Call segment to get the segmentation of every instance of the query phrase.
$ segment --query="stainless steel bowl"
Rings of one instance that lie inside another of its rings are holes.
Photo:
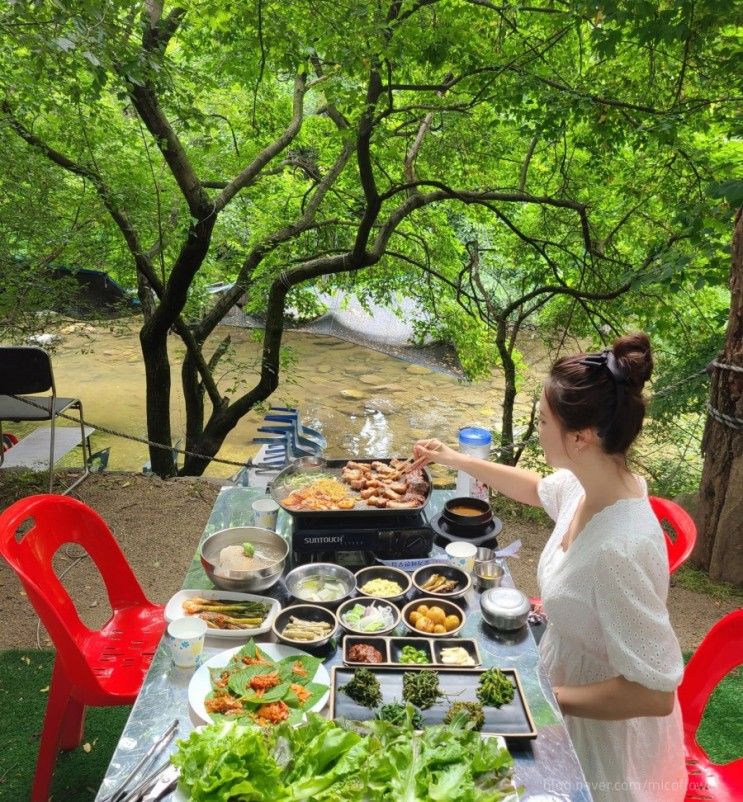
[[[421,594],[439,597],[446,599],[458,598],[466,594],[472,584],[472,578],[468,573],[450,563],[429,564],[416,570],[412,576],[413,585]],[[458,582],[458,587],[446,594],[428,590],[422,586],[435,574],[439,574],[447,579]]]
[[[345,601],[337,608],[337,616],[340,626],[349,632],[358,635],[378,636],[388,634],[393,631],[400,621],[400,612],[394,604],[385,599],[366,597],[357,597]],[[366,632],[360,629],[355,629],[351,624],[344,622],[343,615],[350,610],[355,604],[359,604],[365,607],[372,605],[389,607],[393,617],[393,625],[385,628],[371,632]]]
[[[355,577],[356,587],[359,593],[364,596],[382,599],[390,601],[402,599],[411,588],[411,578],[408,573],[400,569],[383,565],[364,567],[355,573]],[[401,588],[401,592],[388,596],[382,596],[365,592],[362,588],[366,583],[376,579],[383,579],[397,583]]]
[[[292,465],[298,469],[305,470],[316,469],[321,470],[325,468],[327,464],[327,460],[319,456],[314,455],[312,456],[304,456],[292,461]]]
[[[410,631],[431,638],[450,638],[454,637],[461,631],[464,626],[466,618],[464,611],[455,603],[443,597],[423,597],[410,602],[402,609],[402,618],[405,625]],[[419,629],[411,623],[409,616],[421,605],[425,605],[428,607],[437,606],[443,609],[446,616],[452,614],[457,615],[460,620],[460,625],[449,631],[439,633],[433,632],[429,632]]]
[[[497,629],[507,631],[517,630],[526,624],[531,607],[528,597],[523,593],[515,588],[499,587],[484,591],[480,599],[481,609],[483,617],[487,623]]]
[[[331,563],[312,563],[297,567],[287,574],[284,581],[288,593],[301,601],[330,608],[335,608],[353,593],[356,585],[356,581],[353,573],[345,567]],[[302,594],[302,590],[298,587],[302,581],[313,576],[320,576],[339,581],[345,586],[345,593],[336,599],[328,601],[320,601],[308,598]]]
[[[212,533],[203,543],[200,550],[200,560],[205,572],[214,585],[224,590],[243,591],[260,591],[268,589],[276,583],[282,575],[289,549],[287,541],[275,532],[257,527],[236,527]],[[281,555],[277,561],[262,569],[251,571],[227,570],[218,568],[219,553],[224,547],[243,543],[250,542],[256,545],[260,544],[276,549]]]
[[[336,633],[338,628],[338,621],[334,612],[325,608],[312,604],[299,604],[284,608],[276,617],[272,625],[272,630],[279,641],[289,645],[301,648],[318,648],[326,645]],[[302,640],[286,637],[282,633],[292,616],[308,621],[327,622],[331,627],[330,633],[326,636],[312,640]]]

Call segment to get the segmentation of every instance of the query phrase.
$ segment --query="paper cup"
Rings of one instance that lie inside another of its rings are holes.
[[[445,549],[450,561],[456,566],[470,573],[473,569],[475,557],[477,553],[477,547],[472,543],[461,541],[456,541],[448,544]]]
[[[174,664],[180,668],[193,668],[199,665],[204,645],[204,640],[208,627],[206,621],[196,617],[185,617],[173,620],[167,628],[171,657]]]
[[[273,499],[260,499],[252,502],[253,518],[254,526],[272,531],[276,531],[277,521],[279,506]]]

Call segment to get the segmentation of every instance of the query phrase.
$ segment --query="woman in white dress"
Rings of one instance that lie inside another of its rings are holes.
[[[553,365],[541,396],[539,434],[546,461],[557,471],[544,478],[530,471],[496,464],[457,452],[437,440],[418,441],[414,449],[417,465],[435,462],[470,473],[499,492],[524,503],[543,507],[556,524],[538,563],[538,581],[548,623],[539,651],[595,801],[601,802],[673,802],[684,799],[687,785],[681,716],[675,692],[684,672],[680,649],[669,620],[666,604],[669,581],[664,535],[649,505],[645,481],[628,470],[625,454],[640,431],[646,409],[641,390],[653,371],[650,343],[643,333],[620,338],[605,352],[562,358]]]

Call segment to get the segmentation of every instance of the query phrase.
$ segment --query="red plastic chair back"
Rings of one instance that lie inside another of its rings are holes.
[[[121,549],[103,519],[94,511],[76,499],[57,495],[36,495],[21,500],[8,507],[0,516],[0,553],[16,571],[33,606],[50,635],[67,674],[80,685],[94,690],[97,686],[95,674],[84,654],[85,641],[93,632],[81,621],[74,603],[53,569],[52,560],[59,548],[66,543],[74,543],[84,547],[96,565],[105,583],[111,607],[115,613],[126,608],[150,605]]]
[[[694,548],[697,532],[696,526],[690,515],[679,505],[675,502],[657,497],[650,496],[649,501],[655,515],[664,530],[669,562],[669,573],[673,573],[688,557]],[[675,532],[675,539],[672,540],[665,528],[664,524],[668,525]]]
[[[713,764],[697,742],[697,732],[706,706],[712,693],[720,682],[729,672],[743,664],[743,608],[729,614],[714,625],[688,663],[678,693],[682,713],[689,782],[686,801],[709,800],[713,802],[739,802],[743,797],[743,757],[723,765]]]
[[[696,733],[709,698],[719,683],[730,671],[743,664],[743,608],[728,614],[713,626],[687,664],[682,682],[678,689],[678,696],[682,711],[687,743],[695,742]]]

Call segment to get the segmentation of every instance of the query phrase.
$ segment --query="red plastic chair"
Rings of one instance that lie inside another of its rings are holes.
[[[78,500],[60,495],[37,495],[17,501],[0,515],[0,553],[18,574],[28,597],[57,649],[31,798],[32,802],[47,802],[58,749],[72,749],[79,745],[83,737],[85,706],[108,706],[133,703],[164,630],[163,608],[148,601],[123,553],[104,520],[94,511]],[[53,569],[52,558],[65,543],[75,543],[83,547],[95,563],[105,583],[113,615],[98,632],[83,625],[72,600]]]
[[[733,669],[743,664],[743,608],[729,614],[714,625],[687,664],[683,680],[678,690],[678,696],[683,718],[685,746],[689,781],[686,800],[713,800],[717,802],[740,802],[743,798],[743,757],[722,766],[712,763],[697,742],[696,735],[707,703],[712,693],[721,680]]]
[[[679,505],[675,502],[657,497],[650,496],[649,501],[654,513],[664,531],[669,561],[669,574],[673,572],[684,563],[694,548],[697,532],[696,526],[690,515]],[[675,535],[675,540],[672,540],[664,524],[671,528]]]

